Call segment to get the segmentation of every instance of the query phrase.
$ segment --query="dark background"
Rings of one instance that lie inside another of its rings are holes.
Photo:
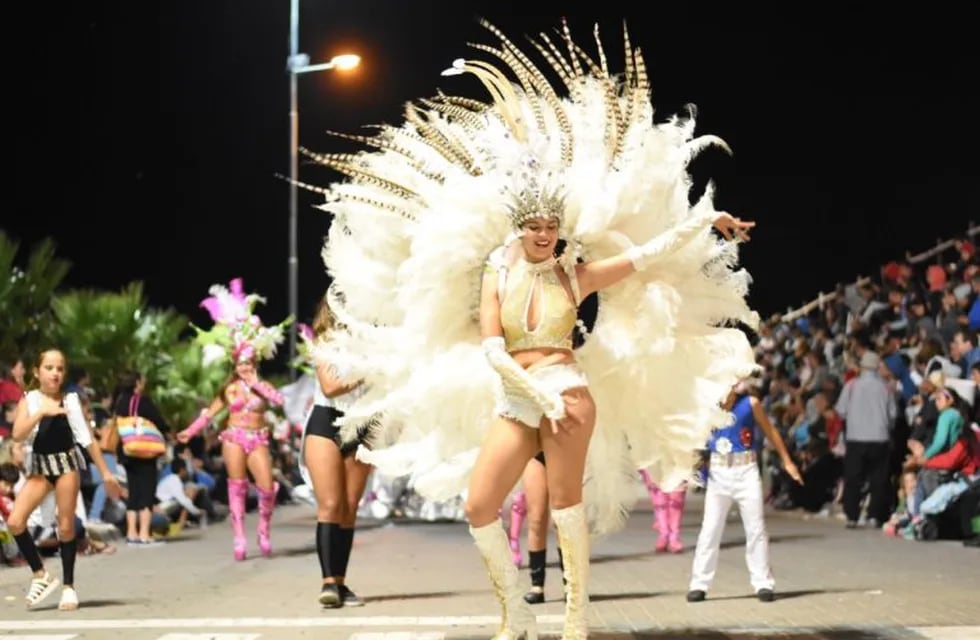
[[[771,10],[639,2],[546,3],[528,2],[305,1],[301,8],[300,49],[318,63],[349,49],[362,54],[362,66],[352,75],[333,71],[299,76],[300,144],[321,152],[347,148],[324,131],[358,132],[362,124],[400,123],[404,102],[444,90],[484,98],[472,79],[439,77],[455,57],[480,56],[466,42],[494,42],[475,20],[483,15],[520,43],[523,35],[552,30],[567,15],[576,40],[590,50],[592,24],[599,22],[611,68],[622,69],[622,19],[647,60],[659,120],[693,101],[699,108],[698,132],[718,134],[734,148],[734,157],[710,150],[693,167],[699,188],[710,175],[718,185],[718,206],[760,223],[742,258],[755,280],[750,301],[763,315],[798,305],[839,282],[876,271],[882,263],[964,231],[975,214],[973,194],[978,176],[975,90],[978,58],[971,18],[935,5],[868,13],[821,4],[782,5]],[[21,28],[33,42],[7,61],[7,127],[12,140],[14,183],[0,226],[21,243],[23,251],[44,236],[56,239],[59,254],[73,262],[68,286],[115,289],[132,280],[144,280],[151,306],[172,307],[203,323],[207,315],[196,306],[211,284],[242,275],[247,288],[269,297],[262,317],[273,324],[288,313],[288,186],[274,174],[288,174],[288,1],[178,1],[31,5],[31,16],[9,18],[8,37]],[[316,197],[300,191],[300,320],[307,320],[328,282],[319,254],[330,218],[313,207]],[[325,170],[304,165],[300,178],[319,185],[338,178]]]

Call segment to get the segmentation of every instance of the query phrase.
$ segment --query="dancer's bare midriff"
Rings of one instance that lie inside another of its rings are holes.
[[[572,352],[566,349],[546,348],[528,349],[511,352],[513,358],[523,369],[528,369],[554,365],[574,364],[575,360]]]
[[[251,411],[241,411],[229,414],[228,423],[228,427],[239,428],[250,431],[259,430],[265,428],[265,421],[263,413]]]

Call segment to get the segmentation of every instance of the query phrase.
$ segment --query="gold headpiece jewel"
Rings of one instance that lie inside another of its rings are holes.
[[[537,218],[556,218],[560,226],[564,223],[565,200],[564,190],[549,172],[540,170],[538,160],[530,159],[521,163],[521,170],[516,182],[516,186],[507,191],[508,201],[506,205],[512,228],[518,230],[529,220]]]

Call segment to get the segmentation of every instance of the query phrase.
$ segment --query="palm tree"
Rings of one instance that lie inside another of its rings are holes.
[[[141,282],[129,284],[117,293],[86,290],[76,290],[57,296],[52,303],[57,322],[52,326],[52,338],[66,353],[71,363],[86,369],[93,387],[103,394],[111,392],[123,371],[133,370],[141,373],[165,417],[174,425],[186,423],[197,413],[201,405],[215,394],[225,374],[219,369],[202,367],[200,347],[193,344],[193,332],[187,318],[171,310],[148,309]]]
[[[141,283],[132,283],[118,293],[82,289],[69,291],[55,297],[52,301],[56,322],[52,324],[50,335],[53,342],[65,352],[70,364],[83,368],[87,371],[92,386],[101,393],[109,392],[115,385],[121,373],[134,367],[142,356],[140,352],[140,335],[148,333],[143,327],[144,302]]]
[[[44,345],[52,318],[51,299],[70,269],[70,262],[55,256],[55,243],[48,238],[33,247],[28,257],[26,267],[18,266],[16,261],[20,244],[0,229],[0,358],[12,360],[22,357],[29,363],[33,357]]]
[[[156,378],[150,381],[154,398],[164,414],[171,422],[172,428],[178,429],[190,423],[204,406],[216,395],[220,387],[228,377],[228,372],[224,367],[214,366],[205,366],[202,359],[203,353],[199,345],[190,340],[184,340],[173,347],[168,353],[168,366],[159,369]]]
[[[201,361],[201,348],[193,342],[194,333],[187,318],[173,311],[148,308],[141,283],[131,283],[117,293],[83,289],[57,293],[70,268],[70,262],[55,256],[55,243],[47,238],[33,247],[25,267],[17,266],[19,244],[0,229],[0,359],[15,360],[22,357],[29,362],[40,349],[55,346],[65,351],[70,363],[86,369],[92,386],[101,394],[112,392],[122,371],[135,370],[143,374],[165,416],[176,425],[188,422],[196,415],[201,405],[214,396],[227,373],[219,367],[204,367]]]

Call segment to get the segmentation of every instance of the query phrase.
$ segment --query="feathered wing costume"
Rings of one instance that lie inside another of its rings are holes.
[[[598,315],[592,333],[576,354],[597,404],[598,420],[588,455],[585,492],[592,532],[603,533],[621,526],[637,498],[637,468],[648,468],[658,484],[667,488],[691,476],[695,451],[702,448],[712,428],[726,424],[730,415],[718,407],[734,383],[754,371],[753,353],[743,332],[730,326],[733,320],[755,327],[758,317],[745,303],[750,276],[736,267],[737,245],[719,240],[704,223],[681,241],[677,231],[715,216],[710,185],[704,197],[690,207],[688,164],[707,145],[728,146],[715,136],[693,137],[693,113],[655,125],[645,64],[624,30],[626,69],[622,76],[611,75],[596,31],[598,62],[572,41],[566,24],[559,35],[563,49],[544,33],[532,43],[564,89],[554,87],[542,69],[492,25],[482,23],[499,41],[496,46],[471,45],[497,61],[457,60],[444,75],[473,73],[491,95],[489,101],[442,94],[407,105],[402,126],[379,126],[376,136],[344,136],[372,148],[357,154],[305,154],[349,178],[326,189],[308,187],[327,196],[321,208],[335,215],[322,256],[333,280],[328,293],[333,310],[347,329],[332,345],[351,364],[352,376],[367,381],[369,390],[348,409],[345,428],[351,434],[364,420],[376,419],[374,450],[361,455],[387,475],[413,474],[416,490],[437,501],[463,492],[483,434],[494,417],[494,373],[482,352],[478,320],[481,273],[492,250],[513,241],[512,208],[530,189],[563,194],[564,265],[615,255],[660,236],[668,246],[646,269],[599,293]]]

